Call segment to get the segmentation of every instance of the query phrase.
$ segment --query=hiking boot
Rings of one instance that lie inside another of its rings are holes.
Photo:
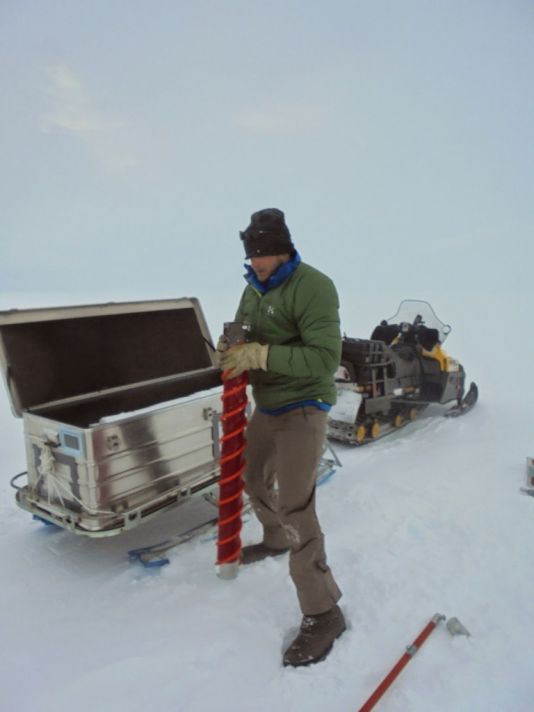
[[[278,549],[269,547],[262,543],[249,545],[242,548],[241,553],[241,564],[245,565],[257,562],[265,559],[269,557],[277,557],[289,551],[289,547]]]
[[[322,614],[303,617],[299,633],[285,652],[283,658],[283,665],[296,667],[308,665],[323,660],[331,650],[334,642],[346,629],[346,623],[342,612],[337,604],[332,609]]]

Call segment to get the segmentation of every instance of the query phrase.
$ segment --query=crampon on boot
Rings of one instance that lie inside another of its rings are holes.
[[[316,615],[303,617],[299,633],[285,652],[283,658],[283,665],[296,667],[308,665],[322,661],[328,654],[332,648],[334,642],[346,629],[345,619],[339,606],[335,605],[332,609],[324,613]]]

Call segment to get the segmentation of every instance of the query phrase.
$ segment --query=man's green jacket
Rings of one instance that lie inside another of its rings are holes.
[[[249,340],[270,345],[267,371],[256,370],[250,371],[250,380],[256,405],[261,408],[276,409],[299,401],[316,400],[332,405],[336,402],[334,377],[341,355],[341,341],[339,317],[339,301],[336,289],[331,279],[314,268],[301,262],[290,276],[278,286],[262,294],[249,284],[243,293],[236,316],[236,321],[248,322],[252,328]]]

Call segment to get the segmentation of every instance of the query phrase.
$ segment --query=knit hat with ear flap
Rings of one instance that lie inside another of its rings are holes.
[[[284,254],[292,254],[295,250],[289,230],[285,222],[284,212],[275,208],[269,208],[252,213],[250,224],[240,235],[244,245],[246,257],[251,258],[257,256],[268,256]]]

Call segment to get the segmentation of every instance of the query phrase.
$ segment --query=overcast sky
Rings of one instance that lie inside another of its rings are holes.
[[[368,303],[383,284],[401,297],[427,296],[439,288],[514,292],[533,301],[534,187],[534,3],[530,0],[280,0],[176,0],[0,0],[0,81],[2,86],[0,188],[0,292],[74,290],[135,296],[201,296],[229,289],[237,299],[242,287],[242,249],[237,235],[257,208],[282,207],[301,257],[333,276],[341,293]]]

